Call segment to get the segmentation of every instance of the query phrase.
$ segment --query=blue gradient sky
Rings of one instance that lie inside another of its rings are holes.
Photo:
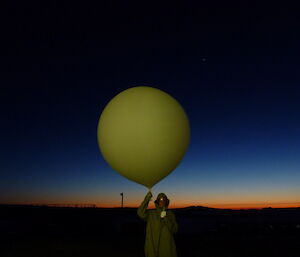
[[[147,191],[145,187],[128,180],[111,169],[102,158],[97,144],[96,131],[98,120],[105,105],[118,93],[130,87],[143,85],[156,87],[170,94],[180,102],[189,116],[191,128],[191,144],[185,157],[177,169],[153,188],[155,197],[159,192],[165,192],[171,200],[170,207],[197,205],[226,208],[237,208],[277,206],[300,206],[300,125],[299,54],[299,37],[295,32],[294,15],[286,13],[284,8],[274,8],[269,14],[264,7],[256,10],[255,20],[247,5],[229,8],[226,13],[221,5],[217,9],[212,5],[200,6],[166,7],[153,19],[151,8],[123,6],[106,6],[101,16],[90,6],[71,6],[64,11],[58,7],[39,6],[35,8],[34,16],[27,16],[31,6],[23,7],[21,1],[17,7],[8,9],[19,19],[8,22],[7,41],[2,42],[1,65],[1,150],[0,203],[92,203],[101,206],[120,206],[120,192],[125,194],[124,206],[138,206]],[[77,14],[83,14],[82,20],[77,21]],[[200,17],[203,7],[208,13]],[[217,13],[214,19],[210,15],[215,9]],[[136,12],[139,8],[144,8],[142,13]],[[110,18],[113,12],[117,19]],[[55,12],[57,20],[50,14]],[[136,20],[132,18],[131,14],[136,14]],[[34,23],[35,19],[40,19],[40,23]]]

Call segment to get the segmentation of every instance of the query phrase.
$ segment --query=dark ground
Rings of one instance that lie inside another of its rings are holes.
[[[43,257],[53,256],[58,257],[62,256],[83,257],[95,256],[108,257],[121,256],[140,257],[144,256],[145,223],[136,216],[136,209],[66,208],[56,207],[21,206],[0,205],[0,257],[18,256]],[[274,256],[287,257],[300,256],[300,208],[290,209],[269,209],[240,211],[211,209],[199,208],[173,209],[179,226],[179,231],[175,236],[175,240],[179,257],[236,257],[262,257]]]

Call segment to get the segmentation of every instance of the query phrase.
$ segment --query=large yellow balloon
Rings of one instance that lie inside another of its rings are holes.
[[[112,168],[120,174],[129,179],[150,188],[168,175],[175,169],[182,159],[189,145],[190,131],[188,118],[184,110],[176,100],[166,93],[158,89],[144,86],[129,88],[118,94],[107,104],[100,117],[97,130],[98,142],[100,149],[104,158]]]

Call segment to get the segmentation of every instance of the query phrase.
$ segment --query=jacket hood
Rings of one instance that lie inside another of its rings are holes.
[[[163,209],[159,207],[158,200],[159,198],[164,197],[166,200],[165,209],[167,209],[169,205],[169,201],[170,202],[166,195],[166,194],[163,193],[159,193],[156,200],[154,202],[157,210],[158,209]]]

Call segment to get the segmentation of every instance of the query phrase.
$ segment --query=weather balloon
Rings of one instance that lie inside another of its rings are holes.
[[[183,158],[188,148],[190,136],[190,130],[188,118],[183,108],[173,97],[161,90],[155,88],[144,86],[140,86],[127,89],[114,97],[106,106],[101,114],[98,124],[97,133],[97,137],[100,150],[107,163],[116,171],[121,175],[130,180],[150,188],[167,176],[175,169]]]

